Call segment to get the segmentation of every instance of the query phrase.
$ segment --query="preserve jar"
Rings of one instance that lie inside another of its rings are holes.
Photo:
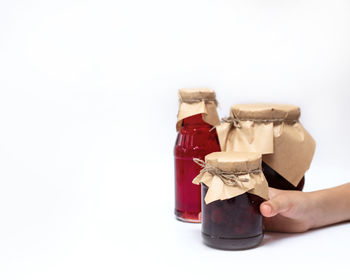
[[[193,158],[197,158],[204,159],[205,155],[220,150],[217,134],[214,126],[220,122],[216,110],[217,106],[215,92],[209,89],[183,89],[179,91],[179,102],[180,102],[177,126],[178,132],[174,150],[175,166],[175,215],[178,220],[189,222],[201,222],[201,191],[200,187],[192,183],[193,178],[199,173],[200,167],[193,162]]]
[[[302,191],[304,186],[305,180],[305,176],[303,176],[301,180],[298,184],[299,185],[295,186],[289,182],[274,170],[266,164],[267,163],[262,162],[262,169],[266,179],[270,187],[279,189],[284,190],[295,190]]]
[[[235,250],[252,248],[258,245],[263,240],[263,219],[259,209],[260,205],[264,200],[256,195],[245,193],[235,197],[225,200],[218,200],[206,205],[204,201],[204,198],[209,188],[205,184],[201,183],[202,189],[202,236],[204,243],[211,247],[214,247],[220,249]]]
[[[229,250],[239,250],[253,248],[260,244],[263,238],[263,218],[260,212],[260,204],[268,198],[267,183],[261,169],[261,155],[254,153],[219,152],[207,155],[204,162],[195,159],[203,168],[198,176],[194,180],[195,184],[201,182],[202,194],[202,238],[204,243],[209,246],[215,248]]]
[[[305,180],[304,174],[310,167],[315,149],[315,142],[311,136],[302,125],[299,120],[300,114],[300,110],[299,106],[280,104],[239,104],[231,107],[230,117],[224,118],[221,124],[217,127],[217,131],[222,152],[223,151],[235,151],[256,152],[262,154],[262,168],[270,187],[285,190],[302,190],[304,186]]]

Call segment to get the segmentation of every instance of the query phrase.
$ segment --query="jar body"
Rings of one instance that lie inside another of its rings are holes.
[[[296,187],[271,168],[266,163],[262,162],[262,169],[269,186],[270,187],[283,190],[295,190],[302,191],[304,186],[305,181],[305,177],[304,176]]]
[[[203,160],[206,155],[210,153],[220,151],[219,143],[216,131],[212,126],[204,122],[201,114],[200,114],[184,119],[182,127],[178,134],[174,150],[175,164],[175,215],[177,219],[189,222],[201,222],[201,191],[200,186],[193,184],[192,181],[199,173],[201,169],[193,160],[193,158],[199,158]]]
[[[259,209],[263,199],[255,195],[247,193],[225,200],[217,200],[207,204],[205,203],[204,198],[207,192],[208,188],[204,183],[201,183],[202,191],[202,237],[205,244],[211,247],[226,250],[239,250],[252,248],[257,246],[263,239],[263,219]]]

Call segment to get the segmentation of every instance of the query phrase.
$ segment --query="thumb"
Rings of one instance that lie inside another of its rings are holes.
[[[287,195],[281,194],[280,194],[267,201],[262,203],[260,206],[260,210],[261,214],[265,217],[272,217],[278,214],[286,211],[289,210],[290,206],[290,201]]]

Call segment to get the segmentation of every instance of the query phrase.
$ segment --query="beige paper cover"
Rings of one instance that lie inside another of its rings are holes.
[[[241,182],[242,186],[238,184],[233,186],[225,184],[225,183],[220,177],[207,172],[201,172],[193,181],[194,184],[198,184],[203,183],[208,186],[208,191],[205,197],[206,204],[218,200],[223,200],[232,198],[247,192],[261,197],[267,200],[268,198],[268,184],[262,172],[258,172],[257,174],[248,172],[252,170],[261,169],[261,155],[254,153],[224,152],[215,152],[205,156],[205,161],[207,165],[214,167],[226,172],[247,172],[248,174],[236,176],[240,179],[247,179],[247,182]]]
[[[203,121],[213,126],[219,125],[220,120],[216,110],[217,105],[216,96],[215,92],[210,89],[200,88],[198,89],[180,89],[179,92],[179,112],[178,110],[176,128],[178,132],[181,128],[182,124],[182,120],[193,115],[202,114]]]
[[[292,105],[266,104],[244,104],[231,106],[231,117],[239,120],[240,128],[234,126],[230,123],[222,123],[216,127],[222,152],[223,151],[238,151],[255,152],[263,154],[263,161],[296,187],[309,168],[314,154],[316,144],[312,137],[298,121],[300,114],[300,108]]]

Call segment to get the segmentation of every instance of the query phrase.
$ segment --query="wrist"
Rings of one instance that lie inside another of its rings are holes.
[[[350,209],[349,205],[350,193],[350,185],[344,185],[338,187],[327,189],[317,191],[309,193],[310,197],[310,206],[311,208],[309,221],[310,223],[310,228],[317,228],[332,224],[338,223],[343,221],[350,220]]]

